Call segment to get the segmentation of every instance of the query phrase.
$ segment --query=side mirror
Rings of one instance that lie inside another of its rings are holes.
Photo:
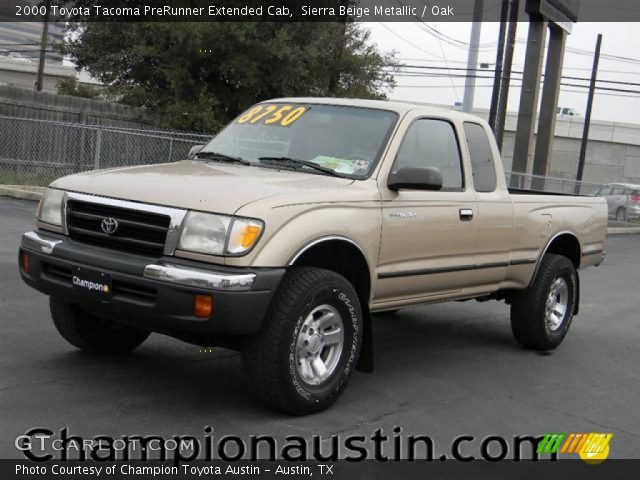
[[[443,180],[442,175],[439,169],[434,167],[405,167],[389,175],[388,182],[388,188],[392,190],[406,189],[421,190],[440,190],[443,185]]]
[[[196,145],[192,147],[191,148],[188,154],[188,159],[192,159],[195,158],[196,154],[205,146],[203,145]]]

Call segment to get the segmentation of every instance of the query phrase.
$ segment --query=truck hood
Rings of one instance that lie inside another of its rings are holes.
[[[51,187],[70,191],[181,208],[228,214],[232,214],[245,205],[266,198],[300,193],[309,191],[341,188],[351,184],[354,180],[307,173],[258,167],[189,160],[173,163],[130,167],[86,172],[61,178],[52,183]]]

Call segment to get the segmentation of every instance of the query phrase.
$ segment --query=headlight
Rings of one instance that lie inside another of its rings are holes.
[[[229,216],[210,214],[198,212],[189,212],[186,218],[178,248],[182,250],[206,254],[222,256],[227,255],[237,256],[246,253],[255,245],[263,230],[263,223],[259,220],[235,218]]]
[[[62,225],[62,204],[64,192],[65,191],[47,188],[39,205],[37,216],[38,220],[44,223],[60,226]]]

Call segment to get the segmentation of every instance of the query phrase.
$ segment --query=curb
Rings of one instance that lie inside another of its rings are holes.
[[[42,198],[45,188],[45,187],[26,186],[16,185],[0,185],[0,196],[4,196],[12,198],[36,201],[38,201]]]
[[[640,227],[611,227],[607,228],[607,235],[628,234],[636,234],[640,233]]]
[[[4,196],[12,198],[36,201],[39,201],[42,197],[46,187],[27,186],[15,185],[0,185],[0,196]],[[636,234],[640,233],[640,226],[638,227],[607,227],[607,235],[630,234]]]

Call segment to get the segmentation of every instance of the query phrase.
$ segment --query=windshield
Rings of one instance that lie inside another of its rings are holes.
[[[246,160],[256,165],[303,170],[308,173],[325,174],[320,170],[299,162],[273,161],[273,159],[294,159],[312,163],[346,177],[367,178],[375,166],[383,148],[397,119],[397,113],[381,110],[341,106],[310,104],[264,103],[251,108],[239,116],[200,151],[213,152]]]

